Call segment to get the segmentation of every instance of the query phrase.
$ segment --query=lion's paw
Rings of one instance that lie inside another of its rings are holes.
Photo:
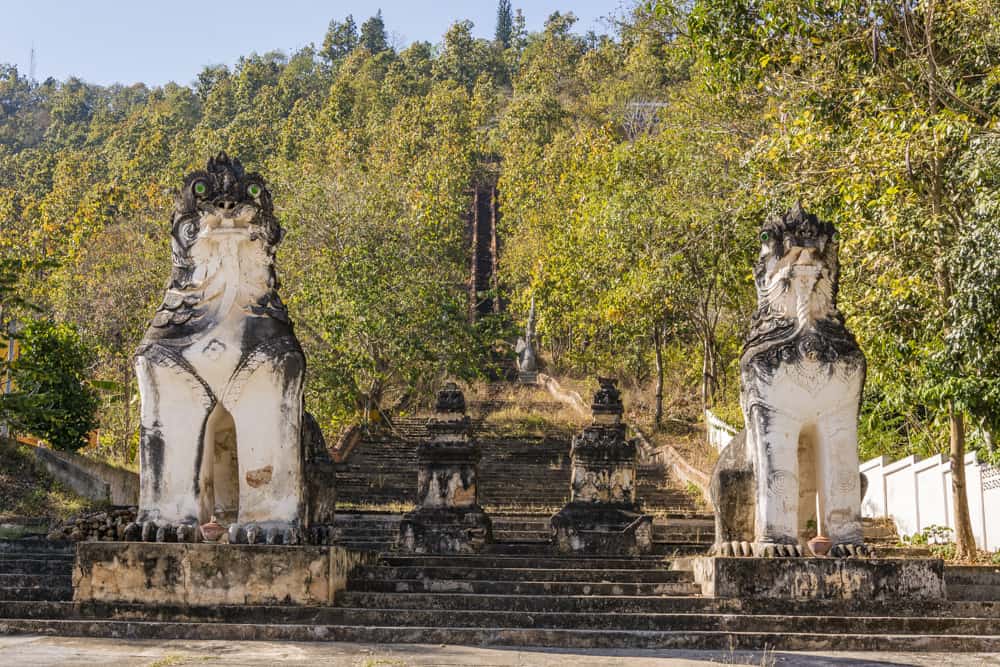
[[[769,542],[754,542],[749,545],[754,557],[770,558],[793,557],[802,557],[804,552],[801,546],[796,544],[784,544]]]
[[[194,522],[183,522],[176,524],[148,520],[134,522],[127,525],[123,533],[123,540],[128,541],[135,541],[169,543],[192,543],[201,541],[200,527]]]
[[[844,543],[834,544],[830,551],[830,556],[843,558],[845,557],[868,558],[873,557],[873,552],[871,548],[864,544]]]
[[[296,522],[269,521],[267,522],[233,523],[229,525],[228,536],[230,544],[271,545],[297,545],[302,543],[302,534]]]

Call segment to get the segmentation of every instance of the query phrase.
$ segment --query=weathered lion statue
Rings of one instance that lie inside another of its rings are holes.
[[[227,529],[230,543],[297,544],[312,530],[313,541],[326,541],[322,526],[333,520],[332,470],[318,425],[303,410],[305,359],[278,289],[274,255],[283,233],[273,211],[271,195],[260,175],[246,172],[239,161],[222,154],[208,161],[206,169],[188,175],[176,200],[172,226],[173,271],[168,288],[135,356],[141,398],[140,495],[137,522],[127,528],[126,539],[191,542],[201,540],[200,526],[212,518]],[[310,479],[310,471],[326,480]]]
[[[725,556],[803,556],[803,541],[813,526],[832,542],[831,556],[865,555],[860,514],[862,488],[857,449],[857,419],[866,370],[866,359],[836,306],[839,270],[835,229],[797,205],[784,215],[770,218],[762,227],[760,256],[754,271],[759,303],[740,359],[741,403],[746,426],[723,451],[712,475],[711,492],[716,518],[716,541],[712,553]]]

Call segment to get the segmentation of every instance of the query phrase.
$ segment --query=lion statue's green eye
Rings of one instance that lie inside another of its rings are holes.
[[[767,232],[761,232],[760,237],[761,241],[765,242],[769,240],[770,236],[771,235]]]
[[[199,195],[203,195],[207,192],[207,188],[206,184],[202,181],[197,181],[194,185],[193,191],[194,189],[195,194]]]
[[[257,184],[250,184],[247,189],[248,194],[252,197],[258,197],[261,193],[261,187]]]

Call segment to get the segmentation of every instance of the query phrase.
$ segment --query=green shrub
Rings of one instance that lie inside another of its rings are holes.
[[[100,403],[97,393],[86,381],[87,370],[93,361],[93,352],[84,345],[74,326],[43,320],[37,320],[29,324],[21,334],[21,354],[12,366],[14,392],[3,397],[0,412],[15,428],[47,441],[55,448],[70,451],[79,449],[87,444],[87,434],[97,426],[96,413]]]

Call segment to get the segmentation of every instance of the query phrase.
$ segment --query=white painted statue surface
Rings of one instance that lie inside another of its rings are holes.
[[[230,542],[300,543],[303,507],[302,397],[305,360],[279,293],[273,255],[283,233],[273,213],[272,199],[261,176],[245,172],[239,161],[222,154],[208,162],[207,169],[189,174],[177,199],[172,228],[173,273],[170,284],[135,357],[141,397],[140,480],[139,517],[131,539],[198,541],[198,527],[215,515],[229,524]]]
[[[741,401],[746,427],[723,452],[713,474],[711,488],[716,511],[716,554],[721,555],[802,556],[805,536],[812,525],[832,541],[831,555],[864,555],[861,515],[861,478],[858,472],[857,422],[866,369],[865,358],[836,306],[839,265],[835,229],[797,206],[786,214],[770,219],[760,232],[761,252],[754,271],[759,302],[740,361]]]

